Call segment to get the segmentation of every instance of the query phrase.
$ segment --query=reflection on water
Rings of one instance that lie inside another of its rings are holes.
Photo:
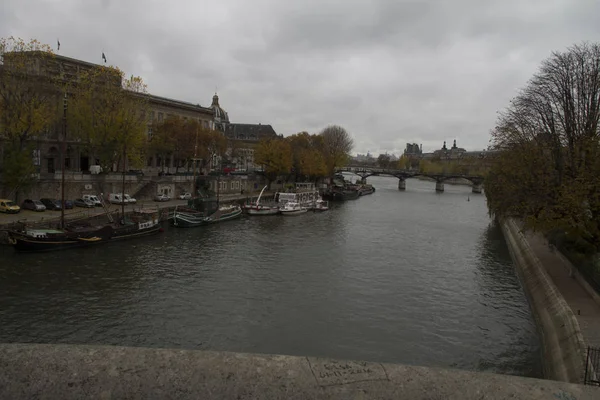
[[[433,183],[409,179],[406,192],[397,191],[397,179],[370,178],[378,192],[355,201],[334,205],[329,212],[289,217],[256,217],[195,229],[168,229],[164,234],[145,239],[59,253],[21,256],[4,247],[0,251],[0,342],[83,343],[224,350],[347,358],[492,371],[539,377],[539,345],[533,321],[499,229],[489,223],[483,196],[472,195],[467,187],[446,185],[446,193],[435,194]]]

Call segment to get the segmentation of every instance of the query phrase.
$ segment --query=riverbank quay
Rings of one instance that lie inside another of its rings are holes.
[[[22,210],[17,214],[0,214],[0,244],[8,245],[8,237],[5,231],[10,229],[14,224],[21,223],[39,228],[46,227],[56,228],[60,223],[60,211],[53,211],[47,210],[43,212],[37,212],[29,210]],[[177,199],[164,202],[155,202],[149,201],[125,206],[125,214],[131,213],[135,210],[147,208],[158,208],[161,220],[167,220],[171,218],[176,207],[179,206],[187,205],[187,200],[182,200]],[[100,207],[94,208],[76,208],[69,210],[65,210],[65,222],[85,219],[104,218],[106,211]],[[224,204],[233,203],[237,203],[242,204],[257,197],[259,193],[251,193],[247,194],[229,194],[220,196],[220,202]],[[122,205],[110,204],[107,207],[108,211],[114,215],[119,215],[122,209]],[[274,197],[274,192],[263,193],[263,198],[268,199]]]
[[[525,236],[532,249],[552,279],[554,283],[573,312],[579,324],[586,345],[600,348],[600,297],[565,256],[556,249],[550,247],[547,241],[541,233],[526,232]]]
[[[585,341],[578,321],[567,301],[547,270],[557,268],[556,260],[549,258],[537,240],[530,243],[531,235],[524,233],[520,224],[512,218],[500,218],[499,221],[518,275],[528,298],[531,310],[537,325],[542,344],[542,358],[544,370],[544,377],[554,380],[581,384],[584,380],[586,356],[586,350]]]
[[[544,399],[590,400],[600,398],[600,388],[560,382],[496,374],[359,361],[350,361],[305,357],[154,348],[69,345],[14,344],[0,344],[0,398],[72,399],[85,398],[165,398],[192,399],[345,399],[349,398],[390,399],[394,398],[419,399]]]

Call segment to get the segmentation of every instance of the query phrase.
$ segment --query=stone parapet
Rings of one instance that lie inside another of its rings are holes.
[[[452,400],[487,399],[566,399],[589,400],[600,398],[600,388],[559,382],[493,374],[358,361],[347,361],[305,357],[182,350],[95,346],[19,344],[0,344],[0,398],[14,399],[21,398],[51,399],[140,398],[217,399],[444,399]]]
[[[577,319],[539,260],[530,248],[529,244],[515,221],[509,218],[501,218],[500,224],[519,277],[523,286],[539,331],[542,343],[544,374],[546,378],[567,382],[578,383],[583,382],[585,370],[585,343]]]

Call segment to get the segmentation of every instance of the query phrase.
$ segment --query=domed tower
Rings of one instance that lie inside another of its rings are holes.
[[[210,107],[214,112],[214,123],[215,129],[220,131],[225,132],[226,126],[229,122],[229,118],[227,113],[219,104],[219,98],[216,92],[212,99],[212,103]]]

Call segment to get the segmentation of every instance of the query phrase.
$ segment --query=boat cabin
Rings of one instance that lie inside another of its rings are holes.
[[[281,206],[282,206],[289,202],[294,202],[298,203],[303,206],[312,205],[316,200],[320,199],[319,193],[314,183],[308,182],[306,183],[296,183],[295,187],[292,191],[288,192],[279,192],[275,194],[275,201]]]

